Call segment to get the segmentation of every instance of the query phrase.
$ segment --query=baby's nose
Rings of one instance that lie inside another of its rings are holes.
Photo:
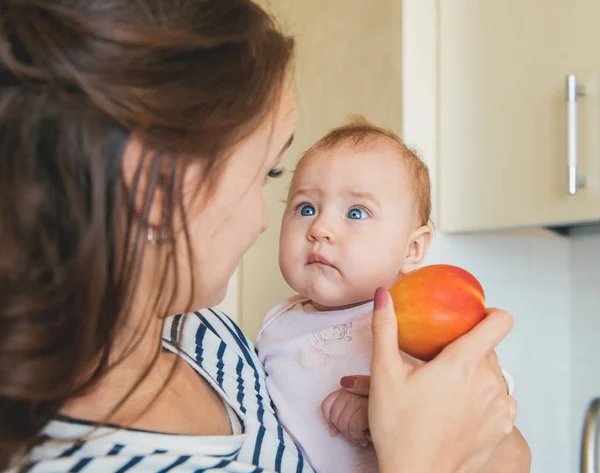
[[[334,240],[334,233],[332,227],[329,223],[325,218],[319,217],[313,221],[312,225],[310,226],[308,236],[310,241],[311,240],[333,242]]]

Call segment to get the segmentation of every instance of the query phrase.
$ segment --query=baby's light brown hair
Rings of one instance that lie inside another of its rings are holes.
[[[329,150],[341,144],[349,144],[353,146],[364,148],[382,144],[386,146],[391,144],[397,148],[406,166],[408,178],[412,185],[413,196],[415,200],[417,216],[420,225],[428,225],[431,217],[431,188],[429,170],[427,166],[415,151],[406,146],[400,138],[390,129],[377,126],[370,122],[363,115],[352,115],[346,124],[331,130],[304,153],[300,160],[317,151]]]

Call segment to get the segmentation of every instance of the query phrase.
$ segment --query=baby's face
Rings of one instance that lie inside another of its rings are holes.
[[[333,308],[346,306],[371,299],[377,287],[391,285],[401,274],[411,235],[417,227],[416,213],[410,185],[403,160],[396,150],[383,147],[371,150],[355,150],[345,144],[332,149],[313,152],[302,161],[294,175],[282,224],[279,257],[282,274],[289,285],[297,292],[308,297],[318,306]]]

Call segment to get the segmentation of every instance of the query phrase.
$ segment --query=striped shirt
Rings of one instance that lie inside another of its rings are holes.
[[[266,388],[266,374],[253,346],[233,321],[217,310],[207,309],[185,316],[174,316],[166,321],[163,334],[163,344],[165,348],[179,355],[210,383],[239,419],[243,427],[242,434],[227,436],[203,436],[177,435],[122,428],[108,424],[100,426],[62,416],[50,422],[44,430],[41,441],[32,451],[25,465],[13,470],[34,473],[80,472],[87,473],[142,473],[225,472],[238,473],[279,472],[284,473],[312,473],[313,471],[279,421]]]

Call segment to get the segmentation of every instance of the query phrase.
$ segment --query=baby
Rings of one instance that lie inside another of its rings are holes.
[[[372,349],[370,324],[373,306],[372,298],[377,287],[388,287],[401,276],[419,267],[428,251],[433,233],[429,225],[431,205],[429,172],[425,164],[393,132],[375,126],[361,117],[331,131],[304,154],[294,172],[281,228],[279,262],[284,279],[298,294],[271,310],[266,316],[255,346],[267,372],[267,385],[282,422],[301,447],[317,473],[352,472],[366,473],[378,471],[375,453],[369,441],[367,418],[367,400],[340,389],[340,379],[346,375],[369,374]],[[342,437],[333,425],[347,425]]]

